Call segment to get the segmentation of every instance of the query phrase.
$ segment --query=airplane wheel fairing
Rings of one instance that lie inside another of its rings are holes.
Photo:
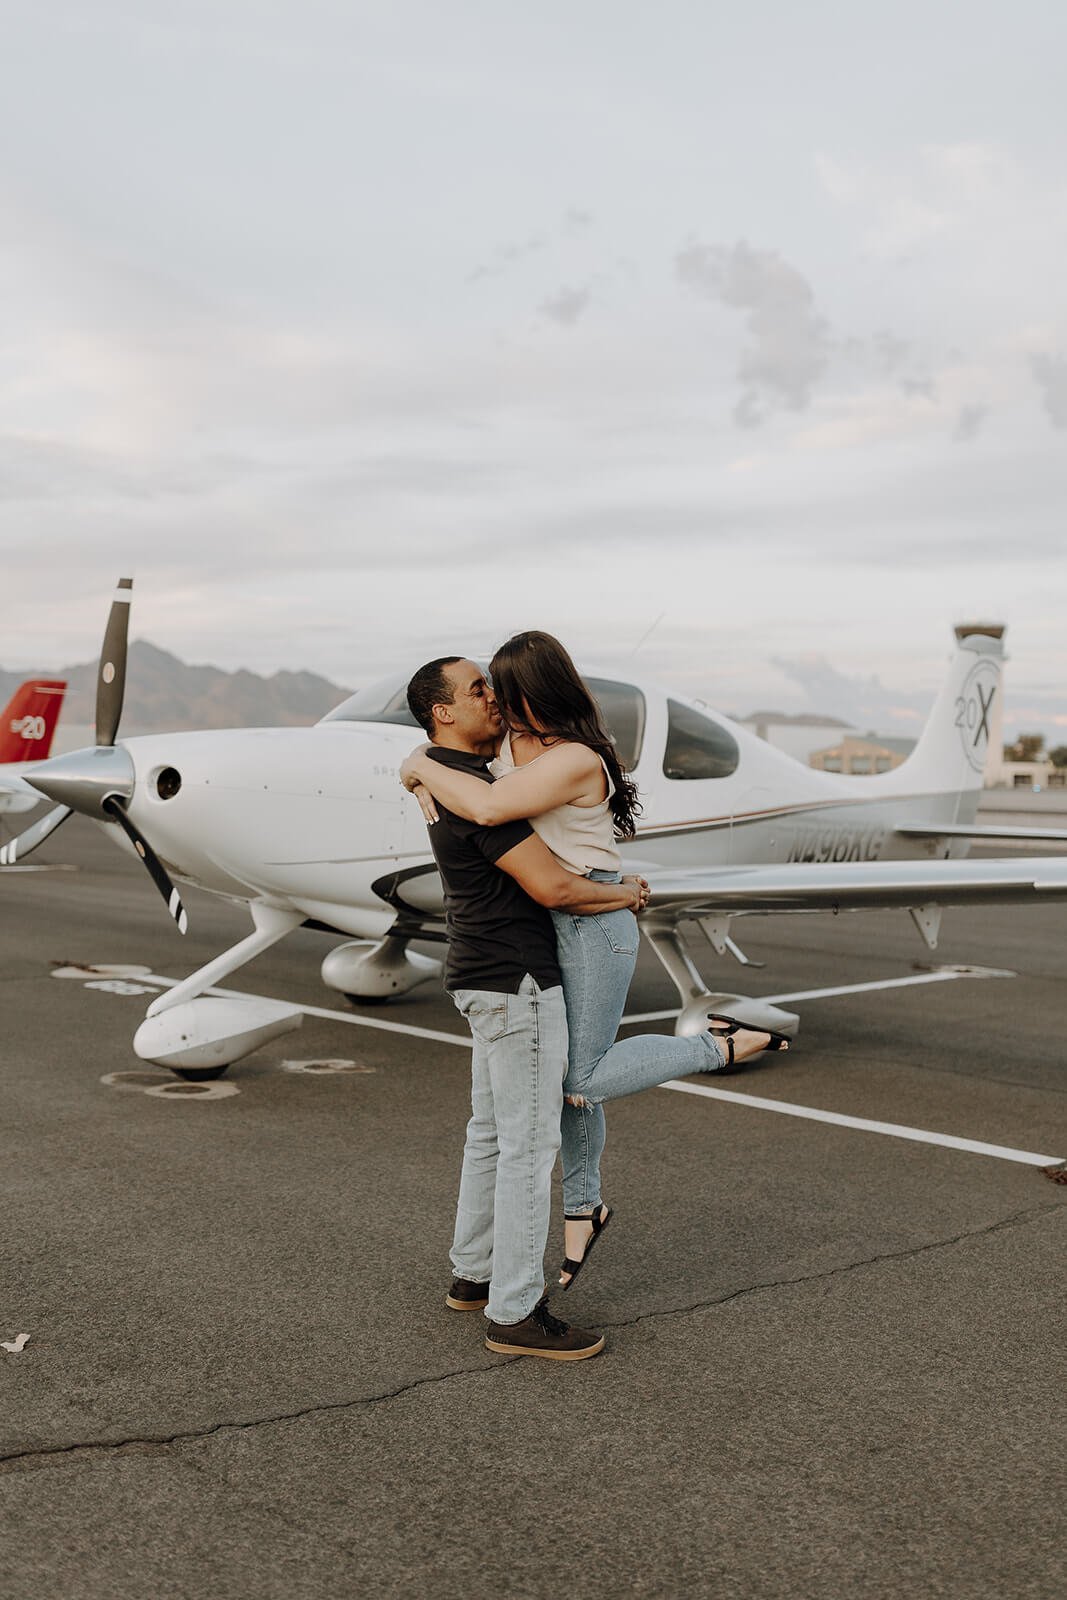
[[[408,937],[388,934],[375,944],[362,941],[348,942],[337,947],[328,954],[322,963],[321,974],[324,983],[359,1004],[383,1001],[407,992],[441,972],[441,962],[407,949]]]
[[[800,1024],[799,1016],[760,999],[732,994],[708,994],[696,997],[684,1006],[675,1023],[675,1035],[692,1036],[704,1031],[709,1013],[730,1016],[753,1030],[764,1030],[782,1034],[791,1040],[797,1036]]]
[[[228,1064],[219,1066],[203,1068],[187,1068],[175,1067],[170,1069],[180,1078],[189,1082],[199,1082],[215,1080],[221,1077],[227,1070]]]
[[[216,1075],[232,1063],[280,1035],[301,1025],[303,1017],[299,1009],[286,1003],[255,997],[230,997],[200,996],[146,1017],[134,1036],[134,1050],[140,1058],[177,1071]]]

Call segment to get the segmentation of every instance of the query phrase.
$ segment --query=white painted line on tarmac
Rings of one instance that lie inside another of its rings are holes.
[[[879,1134],[1036,1166],[1049,1166],[1063,1161],[1064,1157],[1034,1153],[930,1131],[851,1116],[672,1079],[658,1087],[665,1089],[722,1100],[730,1103]]]
[[[348,1059],[333,1058],[284,1060],[279,1064],[282,1070],[289,1073],[315,1075],[352,1074],[372,1074],[378,1071],[377,1067],[369,1064]]]
[[[135,980],[151,976],[151,968],[145,965],[124,963],[106,963],[104,964],[69,964],[54,967],[50,976],[57,979],[95,979],[102,978],[120,980]]]
[[[880,1122],[677,1080],[670,1080],[659,1087],[797,1117],[1009,1160],[1037,1166],[1055,1165],[1065,1157],[1038,1154],[898,1125]],[[467,1037],[315,1006],[298,1006],[305,1014],[354,1025],[429,1039],[470,1050],[473,1042]],[[961,971],[918,975],[914,978],[854,986],[863,990],[967,975]],[[250,998],[247,992],[212,987],[206,993],[225,997]],[[174,987],[181,981],[152,974],[150,980],[164,987]],[[657,1015],[672,1018],[676,1011]],[[984,975],[992,975],[992,969],[981,969]]]
[[[301,1006],[300,1009],[308,1015],[343,1021],[352,1025],[369,1027],[433,1040],[471,1049],[473,1041],[470,1037],[457,1036],[443,1031],[427,1029],[413,1025],[397,1023],[313,1006]]]
[[[680,1008],[626,1015],[621,1018],[620,1027],[649,1022],[671,1020],[677,1018],[680,1013]]]
[[[125,980],[113,979],[99,979],[84,982],[84,988],[99,991],[124,995],[155,995],[158,991],[156,986],[133,983]]]
[[[814,990],[786,995],[753,997],[774,1003],[935,982],[950,981],[963,977],[1012,976],[1016,974],[998,969],[947,968],[941,971],[835,988]],[[471,1038],[334,1009],[294,1003],[302,1013],[348,1024],[429,1039],[469,1049]],[[623,1016],[621,1025],[674,1019],[680,1012],[676,1009]],[[149,982],[168,988],[185,982],[142,970],[137,974]],[[214,987],[203,992],[214,996],[248,998],[247,992]],[[91,970],[98,974],[105,970],[99,967]]]
[[[294,1002],[294,1007],[306,1015],[338,1021],[351,1025],[367,1027],[389,1032],[396,1032],[458,1046],[469,1050],[473,1047],[471,1038],[411,1025],[358,1015],[353,1013],[307,1005],[301,1005]],[[259,998],[246,992],[215,987],[203,991],[209,995],[244,999]],[[150,981],[163,987],[175,987],[186,980],[177,980],[151,973]]]
[[[936,971],[897,978],[773,995],[752,996],[751,1000],[777,1004],[950,981],[955,981],[964,978],[1015,977],[1015,973],[1006,969],[955,967],[947,967]],[[622,1018],[622,1025],[674,1019],[680,1014],[680,1007],[667,1010],[627,1015]]]
[[[5,875],[9,873],[27,873],[65,871],[74,871],[78,869],[72,864],[50,863],[19,865],[5,865],[3,869]]]
[[[822,998],[947,981],[955,981],[964,978],[1015,977],[1015,973],[1006,969],[951,967],[928,973],[916,974],[908,977],[768,996],[760,998],[776,1004],[800,1000]]]

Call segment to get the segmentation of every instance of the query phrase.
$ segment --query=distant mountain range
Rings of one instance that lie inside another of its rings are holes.
[[[129,648],[122,732],[127,734],[213,728],[300,725],[313,723],[352,692],[310,672],[280,671],[267,678],[246,670],[230,672],[211,666],[193,666],[144,640],[134,640]],[[32,676],[67,679],[68,689],[60,725],[92,725],[95,715],[97,661],[82,664],[27,672],[0,669],[0,706],[21,682]]]

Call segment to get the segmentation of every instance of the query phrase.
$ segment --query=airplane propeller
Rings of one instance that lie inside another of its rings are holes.
[[[187,931],[187,916],[180,895],[153,849],[130,818],[127,808],[134,791],[135,777],[132,761],[124,749],[114,746],[124,702],[129,616],[133,579],[123,578],[119,582],[109,615],[98,669],[96,707],[97,745],[37,764],[24,778],[47,797],[59,802],[55,809],[0,849],[0,868],[23,860],[76,811],[98,820],[113,820],[126,833],[150,874],[181,934]]]
[[[114,746],[124,700],[130,603],[132,598],[132,579],[122,578],[119,583],[110,611],[98,667],[95,721],[98,748]]]
[[[166,903],[168,910],[182,935],[187,931],[188,919],[178,891],[148,842],[132,822],[118,796],[110,795],[103,800],[101,809],[114,818],[130,839]]]

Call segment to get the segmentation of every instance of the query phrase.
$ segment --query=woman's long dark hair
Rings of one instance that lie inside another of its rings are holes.
[[[606,730],[598,707],[563,645],[551,635],[540,631],[526,631],[507,640],[493,656],[489,670],[498,705],[509,728],[546,742],[557,739],[584,744],[603,760],[615,789],[609,801],[617,838],[632,838],[641,808],[637,788],[621,766],[614,743]],[[532,728],[530,718],[540,725]]]

